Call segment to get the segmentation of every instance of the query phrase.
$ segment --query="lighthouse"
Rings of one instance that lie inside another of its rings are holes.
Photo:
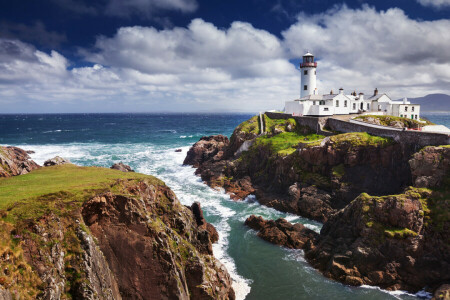
[[[301,98],[306,96],[316,94],[316,72],[317,64],[314,60],[314,55],[308,52],[303,57],[303,61],[300,65],[301,75],[300,96]]]

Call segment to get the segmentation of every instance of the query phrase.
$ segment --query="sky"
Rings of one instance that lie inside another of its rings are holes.
[[[450,94],[450,0],[379,0],[373,1],[293,0],[41,0],[0,0],[0,113],[64,113],[109,112],[253,112],[283,108],[284,101],[298,98],[300,86],[299,62],[306,51],[312,51],[318,64],[317,76],[319,92],[324,94],[342,87],[347,94],[354,91],[371,95],[375,87],[395,99],[406,97],[419,97],[434,93]]]

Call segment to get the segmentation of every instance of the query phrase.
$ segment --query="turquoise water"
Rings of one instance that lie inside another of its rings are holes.
[[[254,232],[242,224],[249,215],[254,214],[273,219],[283,217],[292,222],[301,222],[313,230],[320,231],[321,224],[298,216],[282,213],[259,205],[253,197],[236,203],[221,191],[210,189],[195,175],[193,167],[181,166],[188,148],[202,136],[222,133],[229,136],[237,125],[252,116],[243,114],[217,115],[191,114],[167,115],[137,114],[67,114],[63,115],[0,115],[0,144],[17,146],[37,152],[30,156],[41,165],[46,159],[59,155],[69,159],[76,164],[89,166],[94,165],[108,167],[120,160],[139,172],[154,175],[165,181],[174,191],[183,204],[188,205],[198,200],[202,205],[207,220],[216,226],[220,235],[219,242],[213,246],[215,256],[225,264],[233,279],[238,299],[417,299],[417,296],[399,292],[391,293],[370,287],[349,287],[325,278],[306,263],[301,250],[290,250],[270,244],[258,238]],[[424,115],[432,121],[450,127],[450,115],[440,114]],[[183,152],[175,152],[180,147]]]

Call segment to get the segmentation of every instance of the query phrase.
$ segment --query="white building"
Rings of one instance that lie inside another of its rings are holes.
[[[366,99],[363,93],[358,93],[354,92],[349,95],[344,94],[342,87],[336,95],[332,90],[329,94],[319,95],[316,85],[316,74],[317,62],[314,61],[314,56],[308,52],[303,57],[303,61],[300,65],[301,75],[301,84],[300,99],[285,102],[285,112],[291,114],[299,116],[326,116],[337,115],[360,114],[367,114],[390,115],[419,120],[420,116],[420,105],[412,104],[405,98],[401,101],[393,101],[385,94],[379,94],[376,88],[374,94]]]

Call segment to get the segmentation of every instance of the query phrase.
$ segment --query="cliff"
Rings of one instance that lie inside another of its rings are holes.
[[[8,177],[26,174],[27,173],[40,167],[35,162],[31,160],[27,152],[22,149],[15,147],[8,147],[0,146],[0,177]]]
[[[450,216],[449,212],[450,198],[450,147],[432,147],[425,148],[413,155],[409,162],[416,187],[408,187],[402,194],[382,196],[371,196],[366,193],[361,194],[343,209],[330,217],[321,230],[320,235],[310,232],[300,224],[292,224],[282,219],[275,221],[265,221],[261,217],[251,216],[246,221],[247,225],[258,231],[258,235],[270,242],[290,248],[304,249],[306,259],[326,276],[351,285],[375,285],[392,290],[400,289],[416,292],[425,287],[434,290],[450,282],[450,247],[448,242],[450,238]],[[444,290],[448,293],[448,285]],[[442,288],[437,291],[442,292]]]
[[[161,181],[151,176],[131,172],[127,173],[109,169],[93,167],[80,167],[65,163],[65,165],[42,168],[25,175],[0,179],[0,298],[41,299],[235,299],[230,277],[222,264],[213,256],[211,242],[218,240],[214,228],[203,219],[200,206],[194,203],[193,208],[182,206],[172,191]]]
[[[303,249],[307,260],[326,276],[351,285],[375,285],[392,290],[402,289],[415,292],[425,287],[433,290],[450,281],[449,226],[450,148],[446,146],[432,146],[419,150],[391,140],[362,133],[335,134],[328,137],[315,135],[292,120],[272,120],[265,115],[267,133],[258,136],[258,123],[251,119],[237,127],[229,141],[220,136],[221,147],[215,151],[218,142],[215,136],[203,139],[203,148],[208,148],[210,155],[202,155],[196,143],[188,153],[187,162],[197,166],[196,172],[212,187],[224,187],[233,199],[241,199],[254,193],[260,203],[277,209],[294,213],[324,222],[320,235],[298,224],[291,224],[285,220],[267,221],[253,215],[246,220],[246,225],[258,231],[258,235],[269,242],[291,248]]]
[[[258,135],[259,129],[257,119],[253,118],[238,126],[229,140],[223,136],[204,137],[188,151],[185,163],[197,167],[196,173],[212,187],[223,187],[233,199],[242,199],[251,194],[256,194],[260,203],[280,210],[294,213],[323,222],[331,215],[344,207],[363,191],[375,195],[383,195],[401,192],[403,188],[411,184],[411,176],[407,158],[415,151],[388,138],[372,136],[365,133],[354,133],[338,134],[326,137],[312,133],[308,127],[299,126],[294,119],[280,120],[265,117],[266,134]]]

